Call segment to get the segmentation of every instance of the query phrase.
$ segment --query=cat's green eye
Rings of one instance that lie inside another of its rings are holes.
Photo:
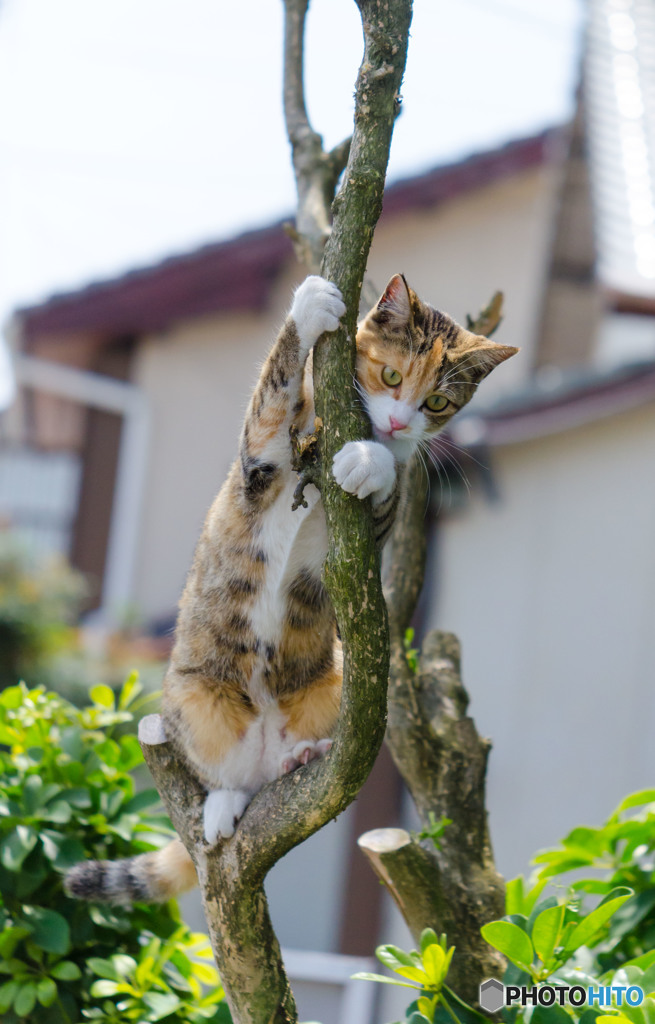
[[[426,399],[425,404],[430,411],[434,412],[438,412],[442,411],[450,404],[450,400],[446,396],[436,393],[431,395]]]
[[[402,376],[399,371],[389,366],[385,366],[382,372],[382,379],[385,384],[394,387],[398,386],[402,380]]]

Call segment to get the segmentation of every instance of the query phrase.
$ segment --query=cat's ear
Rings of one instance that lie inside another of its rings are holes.
[[[404,329],[412,323],[412,295],[403,274],[396,274],[391,278],[377,304],[369,314],[378,325],[387,325],[393,329]]]
[[[472,343],[464,348],[458,348],[453,351],[449,361],[458,366],[463,376],[477,383],[486,377],[494,368],[507,359],[519,352],[520,348],[499,344],[484,337],[474,335],[471,339]]]

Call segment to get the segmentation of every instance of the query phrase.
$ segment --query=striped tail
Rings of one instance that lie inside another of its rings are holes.
[[[163,902],[193,888],[197,883],[195,868],[189,855],[180,840],[176,839],[161,850],[118,861],[85,861],[76,865],[66,874],[64,886],[68,895],[81,899],[122,904],[137,902]]]

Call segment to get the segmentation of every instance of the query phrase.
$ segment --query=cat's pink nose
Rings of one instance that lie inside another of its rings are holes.
[[[390,415],[389,425],[390,423],[390,430],[392,431],[404,429],[408,423],[400,421],[394,417]]]

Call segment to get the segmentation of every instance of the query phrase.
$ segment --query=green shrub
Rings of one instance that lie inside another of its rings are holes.
[[[506,893],[506,917],[483,926],[482,936],[510,962],[503,979],[505,984],[531,987],[535,985],[640,986],[646,996],[640,1006],[580,1007],[554,1005],[503,1010],[503,1019],[514,1024],[570,1024],[577,1020],[589,1024],[627,1024],[655,1024],[655,790],[649,788],[626,797],[601,828],[575,828],[558,847],[541,852],[534,858],[539,870],[532,886],[527,889],[521,877],[508,882]],[[429,929],[422,934],[421,951],[406,952],[390,945],[375,950],[379,959],[403,978],[402,982],[374,975],[359,976],[416,988],[420,995],[407,1009],[404,1024],[471,1024],[489,1019],[464,1003],[445,985],[451,954],[444,936],[438,937]],[[591,874],[565,886],[563,875],[587,869]],[[563,896],[542,896],[548,885],[553,883],[566,891]]]
[[[0,1017],[5,1024],[27,1021],[39,1024],[77,1024],[83,1021],[108,1022],[226,1022],[230,1019],[205,935],[192,934],[181,921],[175,904],[137,905],[132,909],[79,902],[66,896],[61,885],[64,871],[87,856],[99,859],[115,859],[154,849],[172,835],[167,818],[152,808],[159,802],[155,789],[136,792],[132,772],[143,760],[136,736],[114,733],[117,725],[131,721],[141,686],[133,675],[124,685],[117,701],[108,686],[96,686],[91,692],[92,705],[81,711],[55,693],[19,684],[0,693]],[[202,985],[213,986],[207,994]]]

